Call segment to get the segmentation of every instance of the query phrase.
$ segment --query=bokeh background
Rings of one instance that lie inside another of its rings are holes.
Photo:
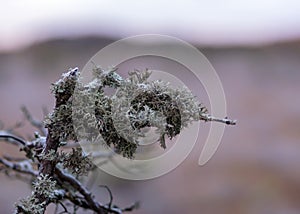
[[[0,120],[6,128],[14,127],[14,123],[25,120],[19,106],[26,105],[36,118],[43,118],[42,107],[46,106],[50,111],[54,100],[50,93],[50,83],[55,82],[68,68],[77,66],[81,69],[85,64],[98,50],[116,40],[136,34],[153,33],[171,35],[187,41],[199,48],[211,62],[221,79],[226,94],[229,117],[238,119],[238,124],[233,127],[227,127],[218,151],[204,167],[196,165],[209,128],[209,123],[201,123],[200,133],[195,147],[187,159],[175,170],[159,178],[146,181],[128,181],[112,177],[102,172],[98,173],[95,184],[91,188],[102,203],[108,200],[107,192],[97,185],[108,185],[114,193],[114,203],[125,206],[137,200],[141,202],[141,208],[133,213],[150,214],[154,213],[249,214],[300,214],[300,101],[299,97],[300,85],[300,2],[296,0],[208,1],[185,0],[161,1],[98,1],[94,0],[84,1],[32,1],[0,1]],[[30,187],[24,183],[0,174],[0,214],[12,213],[14,202],[31,193]],[[1,142],[0,154],[17,154],[16,149]],[[32,136],[33,129],[27,125],[16,131],[25,136]],[[201,92],[199,99],[208,102],[205,92]],[[52,213],[54,209],[50,207],[47,213]]]

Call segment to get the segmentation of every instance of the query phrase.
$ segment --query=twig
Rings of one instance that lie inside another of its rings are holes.
[[[226,117],[223,119],[214,117],[210,115],[206,114],[201,114],[200,117],[200,119],[206,121],[206,122],[209,121],[213,121],[227,124],[228,125],[236,125],[237,120],[233,120],[229,119]]]
[[[20,138],[14,135],[13,135],[6,131],[0,130],[0,138],[2,138],[6,141],[14,144],[15,145],[20,145],[20,144],[24,146],[26,146],[26,142]]]
[[[70,175],[65,173],[60,169],[57,166],[55,169],[55,173],[62,181],[66,181],[68,183],[75,189],[84,196],[84,197],[86,201],[92,210],[97,211],[100,213],[106,213],[106,211],[102,208],[100,204],[93,199],[92,195],[77,179]]]
[[[61,202],[59,201],[58,203],[63,207],[64,211],[60,212],[59,214],[67,213],[70,214],[70,213],[67,209],[65,205]]]
[[[138,209],[140,206],[140,202],[136,202],[130,206],[126,208],[122,209],[122,212],[127,212],[135,210],[133,209]]]
[[[25,106],[22,106],[21,109],[23,113],[26,118],[30,123],[32,126],[38,128],[39,131],[45,136],[47,133],[46,128],[45,130],[44,125],[42,121],[39,121],[33,118],[31,114]]]
[[[4,154],[3,156],[6,160],[11,161],[23,161],[27,160],[27,158],[21,157],[12,157]]]
[[[108,186],[104,185],[99,185],[99,187],[101,187],[105,188],[108,192],[110,197],[110,202],[109,200],[108,207],[111,208],[112,207],[113,197],[112,193]]]
[[[27,161],[17,162],[15,163],[2,158],[0,158],[0,163],[1,163],[8,168],[9,168],[15,171],[26,174],[29,174],[33,176],[37,176],[38,175],[38,171],[33,170],[30,163]],[[29,166],[31,167],[28,167]]]
[[[73,194],[74,193],[68,192],[64,195],[64,199],[66,199],[70,201],[71,203],[72,201],[72,204],[78,208],[79,207],[86,209],[91,209],[88,204],[85,200],[85,199],[80,198]]]
[[[134,208],[135,207],[131,206],[129,208],[119,209],[121,208],[111,206],[110,202],[108,206],[106,205],[102,205],[98,202],[94,200],[93,196],[77,179],[70,175],[65,173],[60,169],[57,166],[55,169],[55,173],[61,181],[64,181],[68,183],[84,197],[84,202],[83,200],[79,200],[73,197],[70,197],[73,203],[74,203],[82,207],[90,209],[100,214],[102,213],[106,214],[107,213],[122,214],[123,211],[128,211]],[[112,197],[110,197],[111,199],[112,201]]]

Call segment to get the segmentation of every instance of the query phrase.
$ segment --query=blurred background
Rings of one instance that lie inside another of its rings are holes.
[[[114,203],[125,206],[137,200],[141,202],[141,208],[133,213],[150,214],[154,213],[249,214],[300,214],[300,101],[299,97],[300,85],[300,1],[293,0],[201,1],[192,0],[154,1],[99,1],[95,0],[51,1],[16,1],[1,1],[0,14],[0,120],[6,128],[13,127],[15,123],[24,120],[20,107],[25,104],[36,118],[43,118],[42,109],[44,105],[51,111],[54,100],[50,93],[50,83],[54,82],[70,67],[78,67],[82,69],[85,64],[97,51],[114,41],[132,35],[150,33],[164,34],[180,38],[196,46],[210,61],[220,77],[227,97],[228,116],[239,120],[235,127],[227,127],[218,151],[206,165],[201,167],[197,164],[209,127],[209,123],[201,123],[200,132],[195,148],[185,161],[173,171],[159,178],[146,181],[129,181],[115,178],[100,171],[92,189],[101,202],[108,201],[108,193],[97,185],[109,185],[114,195]],[[0,174],[0,213],[12,213],[14,202],[32,192],[27,184]],[[0,155],[17,153],[16,149],[1,142]],[[32,135],[34,129],[28,125],[17,131],[25,136]],[[199,100],[208,101],[205,93],[201,91]],[[53,213],[51,207],[47,213]]]

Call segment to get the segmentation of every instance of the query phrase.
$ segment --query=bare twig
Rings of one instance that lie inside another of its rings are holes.
[[[113,197],[112,193],[108,186],[104,185],[99,185],[99,187],[103,187],[104,188],[108,191],[110,199],[109,204],[108,202],[108,207],[111,208],[112,207]]]
[[[140,202],[136,202],[130,206],[126,208],[122,209],[122,212],[127,212],[135,210],[133,209],[138,209],[140,206]]]
[[[14,135],[9,132],[2,130],[0,130],[0,138],[4,138],[2,139],[4,140],[11,143],[15,145],[20,145],[20,144],[24,146],[26,145],[26,141],[25,141],[22,139]]]
[[[28,159],[24,157],[12,157],[4,154],[3,157],[4,158],[9,161],[23,161]]]
[[[65,205],[61,202],[57,202],[63,207],[64,211],[60,212],[59,214],[67,213],[70,214],[70,213],[67,209]]]
[[[33,117],[26,107],[24,106],[22,106],[21,109],[23,113],[26,118],[30,123],[32,126],[38,128],[38,129],[41,133],[42,134],[45,136],[46,136],[47,132],[42,121],[39,121],[33,118]]]
[[[214,117],[210,115],[206,114],[202,114],[201,116],[200,114],[200,119],[206,121],[212,121],[217,122],[224,123],[228,125],[236,125],[237,120],[233,120],[229,119],[226,117],[223,119]]]
[[[32,165],[31,164],[28,160],[19,162],[12,162],[2,158],[0,158],[0,163],[1,163],[8,168],[9,168],[15,171],[26,174],[29,174],[33,176],[37,176],[38,175],[38,171],[32,169]]]

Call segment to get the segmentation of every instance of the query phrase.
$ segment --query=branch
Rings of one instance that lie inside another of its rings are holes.
[[[64,196],[63,198],[68,200],[74,204],[75,205],[82,208],[87,209],[91,209],[90,207],[85,200],[86,199],[81,198],[70,192],[67,192]]]
[[[133,207],[133,205],[127,208],[121,209],[115,206],[112,206],[112,196],[110,191],[108,188],[110,196],[110,201],[108,205],[103,205],[98,202],[94,200],[93,196],[77,179],[70,175],[65,173],[60,169],[57,166],[55,169],[55,173],[61,181],[64,181],[68,183],[84,197],[84,200],[80,199],[79,198],[75,196],[70,194],[65,196],[67,198],[75,204],[81,207],[90,209],[100,214],[104,213],[104,214],[108,213],[121,214],[126,211],[130,211],[133,209],[138,207],[136,202]]]
[[[107,213],[105,209],[97,202],[93,199],[92,195],[77,179],[70,175],[65,173],[60,169],[57,166],[55,169],[55,173],[58,177],[60,180],[65,181],[68,183],[75,189],[84,196],[85,199],[90,208],[95,211],[101,214],[102,213]]]
[[[60,107],[61,105],[65,105],[72,96],[76,85],[79,74],[78,68],[75,68],[70,70],[65,74],[63,74],[63,78],[61,79],[56,83],[54,85],[57,89],[53,89],[55,94],[55,107],[56,109]],[[60,142],[60,137],[55,135],[55,123],[52,123],[48,125],[48,131],[46,140],[46,144],[43,152],[46,156],[52,149],[56,152],[59,146]],[[43,160],[41,164],[40,170],[40,174],[48,175],[52,176],[56,164],[55,161],[47,160]]]

